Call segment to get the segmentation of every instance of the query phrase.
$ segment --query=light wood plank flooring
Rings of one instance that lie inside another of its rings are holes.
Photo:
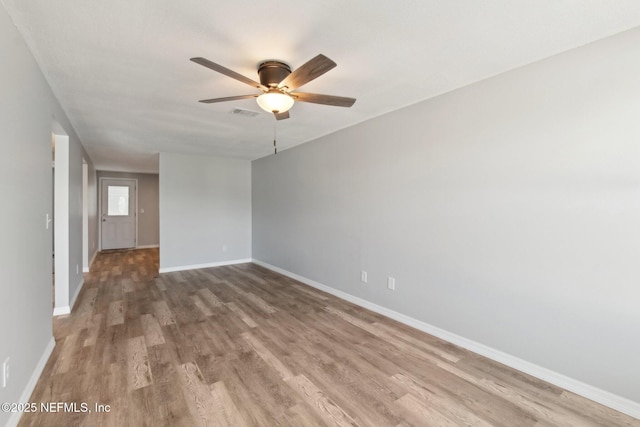
[[[640,426],[640,421],[606,408],[578,396],[255,265],[247,264],[158,275],[158,251],[152,249],[98,255],[72,314],[54,319],[56,346],[30,401],[35,402],[75,402],[80,409],[82,402],[93,412],[25,413],[20,426],[460,426]],[[110,412],[95,412],[95,404],[109,405]]]

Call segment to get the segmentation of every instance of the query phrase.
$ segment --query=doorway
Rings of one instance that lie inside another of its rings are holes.
[[[135,248],[137,243],[137,180],[121,178],[100,178],[100,250],[122,249]]]

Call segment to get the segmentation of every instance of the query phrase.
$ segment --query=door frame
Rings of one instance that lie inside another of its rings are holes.
[[[69,136],[64,133],[61,126],[54,122],[53,131],[54,148],[53,173],[53,245],[54,249],[53,266],[54,298],[53,315],[56,316],[71,313],[71,308],[69,291],[71,278],[70,269],[70,246],[69,233],[70,211],[69,207],[70,187],[69,181],[70,171],[70,157]]]
[[[98,187],[99,187],[98,191],[99,195],[98,200],[98,214],[99,248],[102,252],[102,202],[103,180],[126,181],[134,181],[135,204],[134,215],[135,239],[135,248],[139,247],[138,246],[138,178],[132,178],[110,177],[103,176],[99,178]]]

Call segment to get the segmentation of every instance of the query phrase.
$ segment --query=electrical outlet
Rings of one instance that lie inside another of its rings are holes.
[[[10,364],[9,366],[10,359],[8,356],[3,363],[2,368],[2,386],[4,389],[7,385],[9,379],[10,373]]]
[[[79,274],[79,266],[77,263],[76,268],[76,275]]]
[[[223,245],[222,250],[222,251],[226,253],[228,250],[228,249],[227,245]]]
[[[388,279],[387,286],[389,290],[395,290],[395,278],[392,277],[388,277]]]
[[[367,277],[367,272],[363,270],[362,272],[361,270],[361,282],[366,283],[367,283],[368,278]]]

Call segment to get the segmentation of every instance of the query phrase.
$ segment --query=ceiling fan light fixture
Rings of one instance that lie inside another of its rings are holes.
[[[286,112],[291,109],[294,104],[294,100],[292,97],[277,90],[274,90],[264,93],[257,97],[257,102],[260,107],[264,110],[271,113],[282,113]]]

